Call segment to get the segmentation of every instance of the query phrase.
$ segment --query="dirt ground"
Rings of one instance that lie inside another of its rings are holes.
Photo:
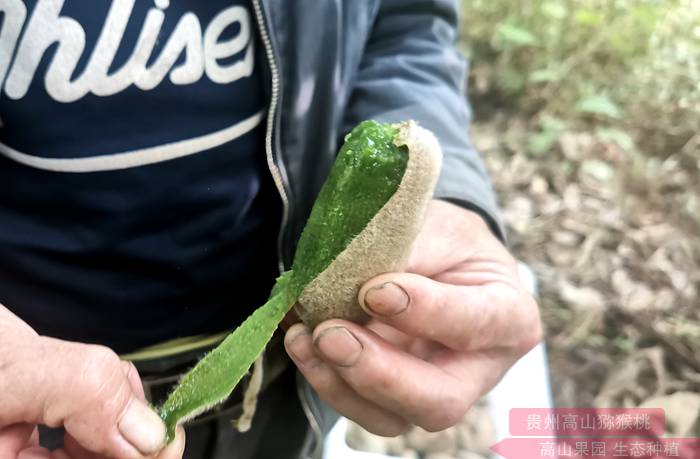
[[[503,119],[474,126],[473,136],[487,163],[502,204],[513,252],[533,267],[540,282],[541,308],[549,348],[554,397],[557,406],[638,406],[658,397],[668,397],[681,392],[700,410],[700,299],[700,226],[679,209],[684,202],[700,200],[700,177],[689,171],[680,160],[655,161],[649,159],[637,165],[614,144],[604,144],[585,134],[564,134],[555,157],[529,158],[521,147],[525,126],[519,119]]]

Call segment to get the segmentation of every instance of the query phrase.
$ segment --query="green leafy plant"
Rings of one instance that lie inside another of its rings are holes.
[[[502,105],[536,119],[546,116],[566,121],[570,129],[579,130],[613,129],[624,132],[649,155],[667,155],[686,144],[695,134],[700,123],[700,2],[693,0],[562,0],[511,2],[504,0],[464,0],[462,4],[462,44],[471,61],[476,74],[489,76],[477,86]],[[531,142],[539,155],[555,146],[554,134],[544,129]]]

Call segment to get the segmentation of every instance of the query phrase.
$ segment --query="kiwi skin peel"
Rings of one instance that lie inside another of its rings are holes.
[[[378,274],[403,271],[406,267],[413,242],[420,230],[440,172],[442,153],[438,142],[432,133],[411,121],[390,125],[383,125],[370,121],[358,125],[361,142],[355,142],[352,137],[355,130],[347,138],[346,145],[360,145],[346,150],[344,146],[339,155],[352,154],[352,159],[339,157],[341,173],[348,170],[363,179],[353,182],[330,182],[335,188],[332,196],[322,190],[317,202],[324,198],[339,201],[325,207],[345,209],[352,206],[366,206],[369,219],[359,231],[348,231],[348,227],[333,221],[337,215],[325,208],[325,225],[307,226],[302,234],[293,265],[293,278],[297,275],[298,266],[305,266],[300,258],[323,252],[321,245],[344,242],[344,248],[329,262],[321,256],[313,276],[307,276],[308,281],[298,297],[295,310],[304,323],[311,327],[331,318],[340,318],[361,323],[369,319],[358,303],[358,291],[364,283]],[[364,180],[367,170],[374,174],[369,181]],[[380,136],[371,130],[384,129]],[[318,269],[325,262],[327,267]],[[349,241],[337,241],[343,237]]]
[[[255,361],[259,361],[268,342],[287,312],[294,306],[301,319],[311,327],[327,319],[340,318],[361,322],[368,319],[357,300],[358,291],[365,282],[378,274],[405,270],[413,242],[420,231],[441,167],[441,149],[433,134],[411,121],[392,125],[366,121],[357,126],[349,135],[318,197],[298,244],[292,268],[279,277],[268,300],[185,375],[158,411],[167,427],[168,441],[172,441],[178,424],[209,409],[227,398]],[[248,385],[246,399],[255,400],[259,386]],[[244,414],[248,422],[255,408],[252,402]]]

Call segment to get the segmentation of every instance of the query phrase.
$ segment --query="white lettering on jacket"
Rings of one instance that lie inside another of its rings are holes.
[[[75,77],[76,66],[86,49],[85,31],[75,19],[59,15],[66,0],[39,0],[20,37],[20,33],[26,21],[27,9],[21,0],[0,0],[0,11],[5,15],[0,36],[0,84],[6,95],[15,100],[25,96],[36,74],[38,66],[47,50],[57,43],[57,48],[48,66],[44,81],[47,93],[57,101],[67,103],[76,101],[90,93],[99,96],[114,95],[133,85],[143,90],[155,89],[167,76],[174,85],[187,85],[199,81],[204,74],[214,83],[227,84],[253,74],[254,54],[249,12],[243,6],[233,6],[225,9],[214,17],[203,33],[200,21],[194,13],[188,12],[181,17],[162,50],[153,63],[148,67],[170,0],[155,0],[155,6],[148,11],[133,51],[126,63],[112,73],[108,73],[120,44],[136,0],[113,0],[100,34],[82,73]],[[221,39],[223,32],[238,22],[240,31],[232,38]],[[244,57],[222,66],[222,61],[244,51]],[[184,53],[185,61],[175,67],[176,59]]]
[[[186,85],[196,83],[205,75],[212,83],[224,85],[253,74],[254,54],[250,14],[243,6],[231,6],[218,13],[203,31],[198,17],[190,11],[182,15],[158,55],[154,57],[154,51],[169,5],[169,0],[154,0],[155,7],[149,8],[131,54],[121,67],[109,72],[133,11],[135,0],[113,0],[95,45],[91,51],[86,50],[86,35],[82,26],[75,19],[59,15],[66,0],[39,0],[27,21],[27,8],[21,0],[0,0],[0,11],[4,16],[0,26],[0,92],[15,100],[22,99],[29,91],[39,65],[48,49],[56,47],[44,77],[44,85],[49,96],[62,103],[76,102],[88,94],[104,97],[117,94],[133,85],[145,91],[155,89],[167,76],[173,85]],[[227,143],[251,131],[261,123],[265,113],[264,108],[231,125],[197,137],[171,141],[162,145],[144,147],[113,153],[76,154],[66,158],[51,158],[20,151],[0,141],[0,154],[27,166],[50,171],[80,173],[117,170],[153,164],[195,154]],[[82,73],[75,76],[77,63],[86,52],[91,52]],[[239,26],[238,33],[230,38],[222,38],[224,31],[235,24]],[[231,58],[240,53],[242,57],[231,62]],[[176,65],[179,57],[184,54],[184,61]]]

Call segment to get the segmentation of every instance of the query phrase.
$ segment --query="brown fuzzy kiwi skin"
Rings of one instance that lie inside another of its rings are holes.
[[[363,231],[354,238],[329,266],[306,286],[295,306],[296,312],[306,325],[313,328],[321,322],[333,318],[338,318],[360,323],[366,322],[368,317],[359,304],[357,296],[362,285],[371,278],[386,272],[400,272],[405,270],[412,245],[420,230],[441,169],[442,153],[439,143],[433,134],[413,121],[408,121],[394,125],[399,129],[394,144],[407,146],[409,156],[405,172],[396,192],[370,221]]]

